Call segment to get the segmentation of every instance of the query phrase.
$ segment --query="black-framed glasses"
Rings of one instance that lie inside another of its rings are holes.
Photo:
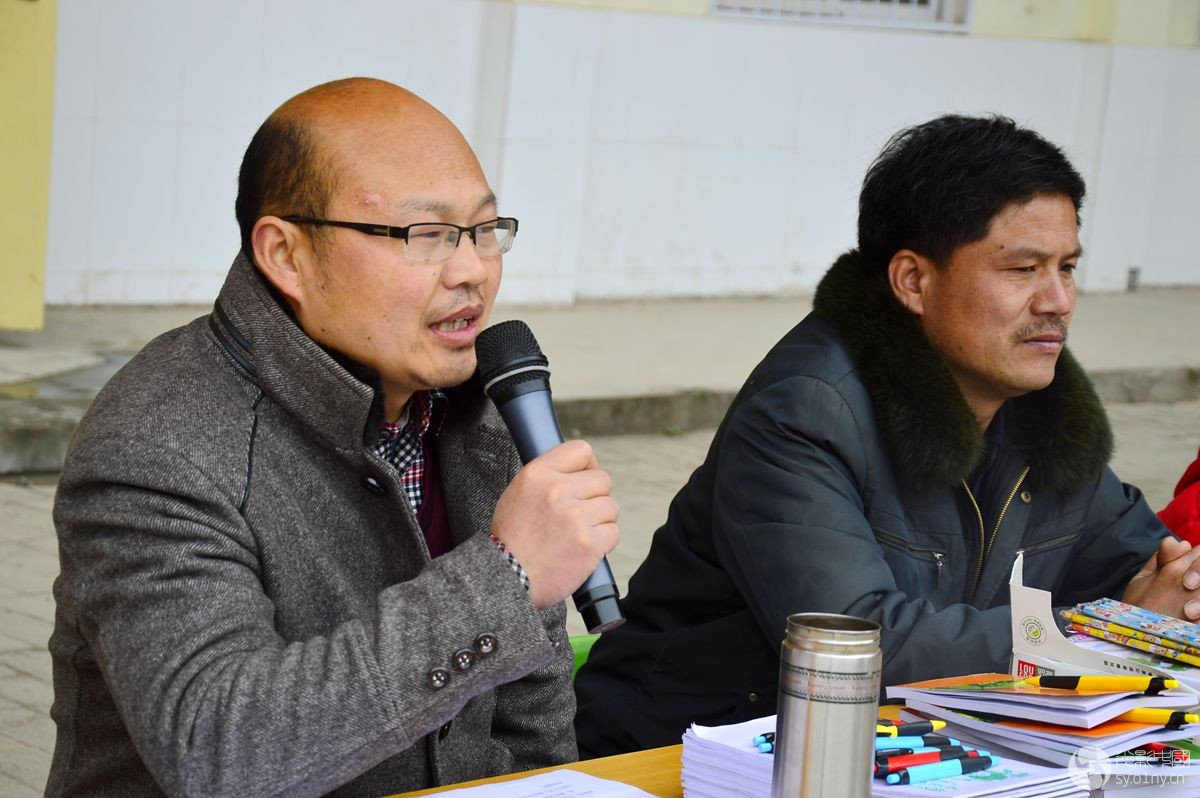
[[[294,223],[349,228],[369,235],[402,239],[405,243],[405,258],[431,264],[444,262],[453,255],[461,240],[464,233],[471,237],[478,257],[496,257],[510,251],[518,228],[518,219],[509,217],[501,217],[468,227],[447,223],[420,223],[402,227],[365,223],[320,219],[301,216],[283,216],[282,220]]]

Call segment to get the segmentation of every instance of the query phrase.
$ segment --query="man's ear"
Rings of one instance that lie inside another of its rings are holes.
[[[917,316],[923,315],[932,272],[937,266],[928,258],[908,249],[902,249],[895,253],[888,265],[888,277],[890,286],[896,298],[911,312]]]
[[[253,249],[253,258],[260,272],[288,301],[294,309],[303,304],[304,294],[303,268],[311,252],[306,239],[297,226],[274,216],[265,216],[258,219],[251,233],[251,242]]]

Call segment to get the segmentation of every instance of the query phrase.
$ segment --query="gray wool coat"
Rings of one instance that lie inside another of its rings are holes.
[[[473,382],[453,390],[436,452],[455,549],[433,561],[395,470],[372,450],[381,414],[370,378],[318,346],[299,329],[251,264],[238,256],[211,314],[154,340],[104,387],[75,434],[61,479],[54,514],[62,560],[52,641],[57,741],[46,794],[53,796],[382,795],[575,759],[570,656],[563,604],[539,613],[487,535],[496,501],[521,464],[495,409]],[[449,672],[448,683],[436,689],[428,675],[437,667]],[[457,670],[451,660],[459,652],[471,651],[469,668]]]

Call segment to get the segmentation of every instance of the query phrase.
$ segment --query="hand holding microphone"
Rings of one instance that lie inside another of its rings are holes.
[[[501,497],[493,517],[493,533],[503,541],[529,575],[531,599],[541,610],[570,596],[600,564],[605,554],[615,546],[619,533],[616,521],[619,510],[617,503],[611,496],[611,480],[607,473],[599,469],[590,446],[582,441],[573,441],[557,446],[528,463]]]
[[[624,622],[617,601],[617,591],[604,554],[614,548],[620,533],[616,523],[619,507],[611,495],[611,477],[598,467],[592,448],[582,440],[564,443],[550,399],[548,363],[527,325],[519,321],[507,321],[485,329],[476,340],[476,352],[484,388],[501,413],[525,465],[501,497],[493,517],[492,532],[505,543],[529,576],[531,597],[538,608],[549,607],[573,592],[575,604],[590,632],[608,631]]]

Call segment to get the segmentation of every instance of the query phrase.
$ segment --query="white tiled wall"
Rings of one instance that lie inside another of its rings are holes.
[[[571,302],[574,298],[749,294],[813,287],[832,257],[854,243],[857,186],[869,161],[893,131],[942,112],[1001,112],[1033,126],[1066,148],[1089,183],[1092,197],[1085,211],[1085,288],[1122,289],[1130,266],[1140,267],[1142,283],[1200,283],[1200,254],[1189,239],[1200,210],[1200,51],[818,27],[747,20],[611,12],[484,0],[207,0],[201,4],[147,0],[60,0],[47,302],[202,302],[211,299],[238,244],[232,210],[241,153],[257,125],[280,102],[311,84],[352,74],[371,74],[405,85],[435,103],[471,137],[508,213],[521,217],[520,241],[506,261],[506,301]]]
[[[1092,240],[1095,288],[1123,289],[1130,268],[1139,268],[1143,282],[1171,284],[1200,283],[1200,251],[1195,244],[1195,231],[1200,220],[1200,63],[1195,50],[1124,47],[1115,52],[1109,104],[1104,126],[1104,154],[1094,186],[1095,231]]]

